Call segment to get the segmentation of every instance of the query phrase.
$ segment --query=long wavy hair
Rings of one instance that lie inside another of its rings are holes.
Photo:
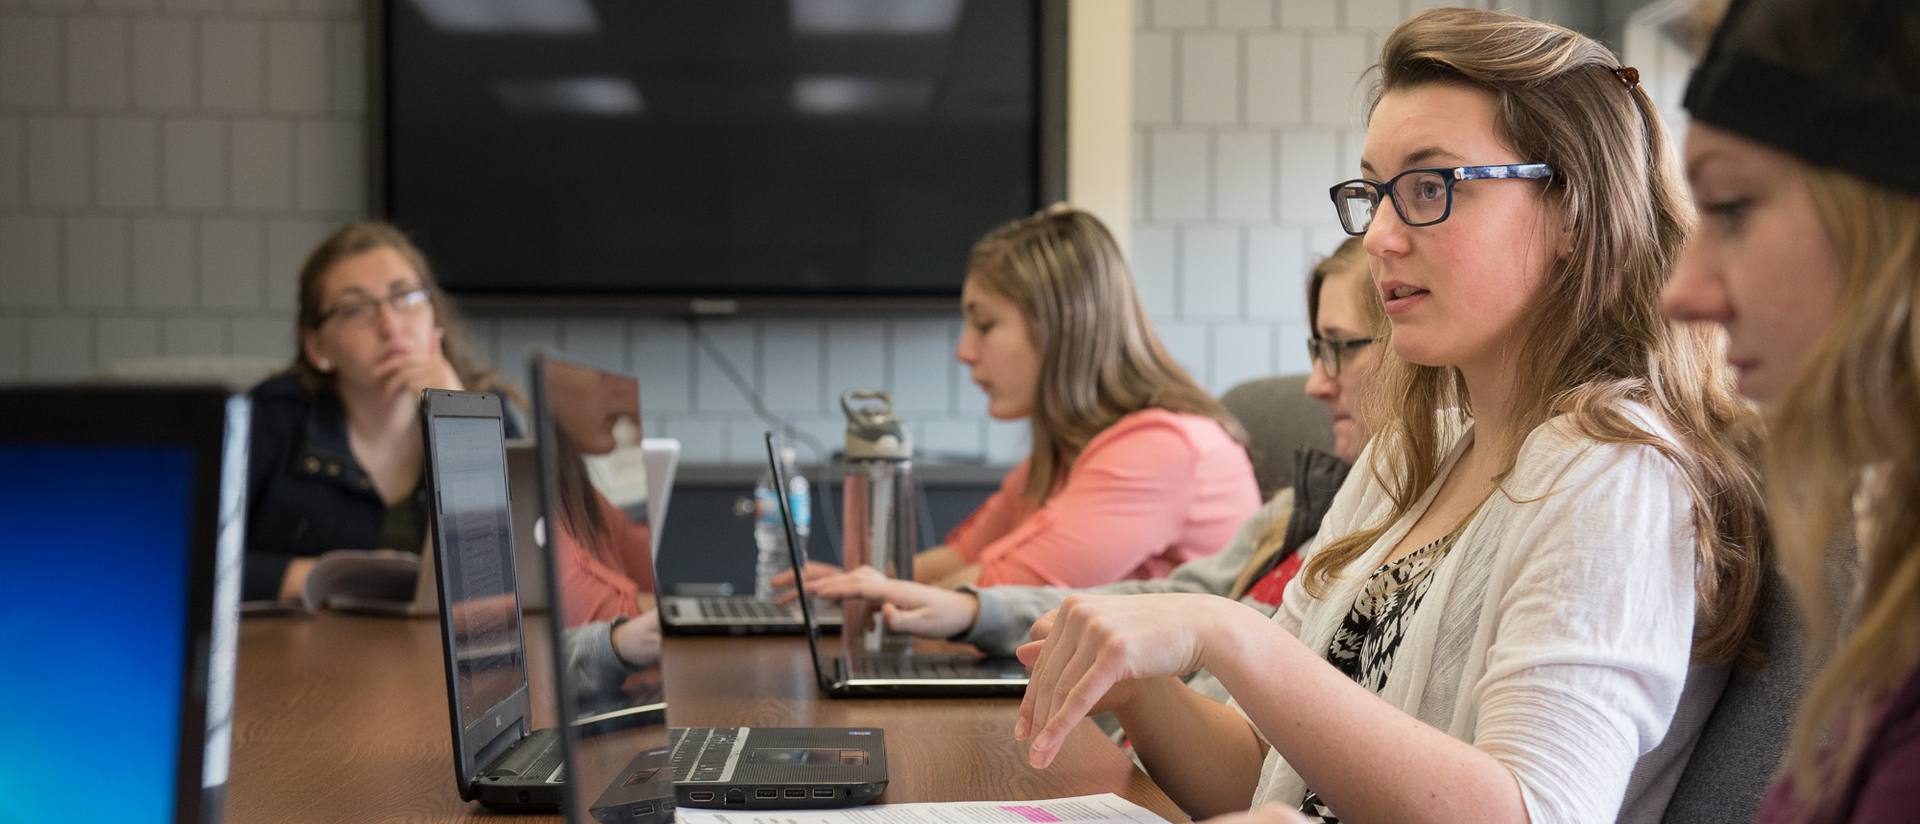
[[[1041,361],[1031,420],[1032,447],[1025,498],[1043,502],[1067,475],[1086,443],[1122,417],[1152,407],[1213,418],[1242,445],[1245,431],[1220,403],[1191,379],[1162,346],[1139,300],[1128,265],[1110,232],[1093,214],[1061,204],[993,229],[971,248],[966,275],[980,287],[1013,302],[1021,312]]]
[[[343,226],[319,244],[307,257],[298,274],[298,302],[295,336],[295,358],[284,371],[297,375],[310,395],[337,395],[337,378],[332,372],[319,370],[308,358],[300,336],[318,330],[323,322],[325,276],[335,265],[350,257],[383,248],[392,249],[409,264],[426,290],[437,326],[444,331],[441,352],[469,390],[503,391],[517,403],[525,402],[521,394],[509,387],[498,386],[496,373],[476,367],[451,298],[441,289],[424,255],[402,231],[385,221],[361,220]]]
[[[1858,761],[1879,700],[1904,683],[1920,660],[1920,509],[1913,504],[1920,499],[1920,324],[1920,196],[1887,188],[1838,171],[1806,165],[1805,178],[1822,227],[1835,249],[1841,279],[1831,322],[1782,396],[1769,405],[1765,462],[1780,564],[1796,595],[1813,639],[1832,653],[1804,699],[1787,749],[1795,794],[1804,802],[1841,788]],[[1854,593],[1828,591],[1824,572],[1831,538],[1856,531],[1861,567],[1857,625],[1837,645],[1833,606]]]
[[[1498,137],[1527,161],[1551,164],[1556,174],[1543,185],[1543,199],[1555,202],[1570,227],[1572,252],[1549,267],[1514,336],[1513,420],[1522,433],[1562,415],[1593,441],[1651,446],[1676,466],[1689,487],[1696,547],[1698,617],[1694,656],[1700,662],[1731,662],[1749,655],[1752,614],[1764,569],[1763,506],[1756,474],[1757,414],[1734,390],[1733,375],[1722,359],[1723,337],[1709,325],[1680,325],[1663,318],[1658,299],[1693,220],[1668,136],[1644,90],[1628,87],[1615,73],[1617,58],[1597,42],[1567,29],[1500,12],[1437,8],[1417,15],[1398,26],[1383,44],[1371,106],[1385,95],[1441,83],[1482,90],[1494,97]],[[1413,365],[1386,349],[1367,401],[1383,458],[1372,465],[1395,505],[1384,521],[1332,542],[1305,565],[1305,584],[1316,596],[1383,536],[1437,480],[1445,449],[1440,411],[1457,408],[1470,415],[1473,403],[1457,368]],[[1628,404],[1642,405],[1674,435],[1671,440],[1646,431],[1629,416]],[[1496,485],[1510,476],[1521,443],[1503,444]]]

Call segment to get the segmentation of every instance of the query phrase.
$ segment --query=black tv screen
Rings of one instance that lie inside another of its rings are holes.
[[[386,216],[420,241],[446,288],[468,295],[706,297],[791,296],[953,296],[959,292],[967,249],[983,232],[1057,197],[1058,163],[1048,157],[1049,58],[1045,0],[388,0],[383,17],[382,128],[377,191]]]

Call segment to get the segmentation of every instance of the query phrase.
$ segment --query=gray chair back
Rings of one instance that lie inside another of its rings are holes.
[[[1302,446],[1330,452],[1334,449],[1331,417],[1323,404],[1306,396],[1304,390],[1307,376],[1297,374],[1256,379],[1239,384],[1222,395],[1221,402],[1249,433],[1248,451],[1263,500],[1292,483],[1293,455]]]

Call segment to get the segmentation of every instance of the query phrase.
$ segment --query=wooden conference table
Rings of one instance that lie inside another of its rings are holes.
[[[229,822],[446,822],[502,818],[477,804],[460,801],[454,780],[447,698],[437,621],[324,613],[315,618],[250,616],[241,623],[233,747],[225,816]],[[759,638],[670,638],[667,642],[666,688],[674,724],[689,726],[872,726],[886,729],[891,783],[877,803],[979,800],[1028,800],[1112,792],[1177,823],[1186,816],[1091,723],[1080,724],[1051,768],[1037,771],[1026,764],[1023,746],[1010,737],[1017,704],[1013,699],[825,699],[818,695],[803,639],[790,636]],[[551,725],[553,713],[543,688],[548,630],[542,615],[526,622],[536,725]],[[562,821],[561,816],[513,816],[509,820],[534,824]]]

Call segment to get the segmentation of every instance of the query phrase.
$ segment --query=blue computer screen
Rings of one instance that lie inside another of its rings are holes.
[[[119,822],[171,822],[174,815],[190,565],[194,454],[188,447],[124,446],[26,446],[0,443],[0,551],[6,570],[0,577],[0,638],[5,642],[5,677],[0,677],[0,726],[9,745],[0,748],[0,822],[72,820],[80,809],[110,810]]]

